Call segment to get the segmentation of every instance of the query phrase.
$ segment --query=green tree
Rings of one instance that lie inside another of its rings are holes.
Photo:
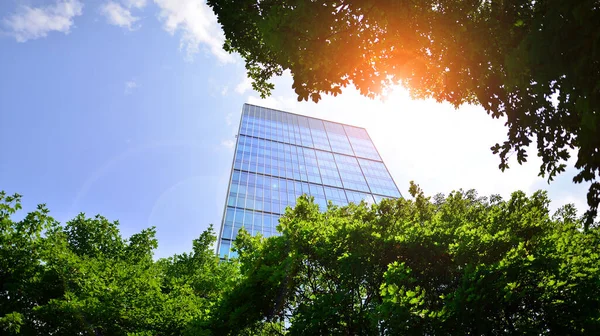
[[[322,214],[312,199],[302,196],[294,209],[288,209],[278,225],[281,235],[267,239],[241,232],[236,241],[242,277],[235,287],[225,295],[207,327],[215,335],[236,335],[242,332],[250,333],[304,335],[435,335],[496,334],[573,335],[596,334],[600,329],[600,256],[596,250],[600,240],[600,232],[595,227],[586,231],[571,205],[563,207],[551,217],[548,210],[549,200],[544,192],[536,192],[530,197],[517,191],[506,201],[497,196],[480,197],[473,191],[457,191],[446,197],[438,195],[431,201],[414,183],[410,190],[415,199],[387,200],[370,207],[363,203],[344,207],[331,206]]]
[[[596,216],[600,197],[600,73],[600,8],[596,0],[488,0],[484,1],[434,0],[429,1],[397,0],[368,1],[364,0],[275,0],[208,0],[224,30],[226,51],[239,53],[245,60],[248,76],[253,79],[253,88],[265,98],[273,88],[270,78],[289,70],[293,78],[293,87],[300,100],[320,101],[322,94],[339,95],[345,86],[354,85],[364,96],[375,97],[392,84],[401,84],[408,88],[413,97],[446,101],[457,107],[465,103],[479,103],[494,119],[505,115],[508,128],[507,141],[492,146],[492,151],[500,155],[502,171],[508,167],[508,159],[514,152],[520,164],[527,160],[526,148],[534,141],[542,161],[539,174],[551,180],[565,170],[570,148],[578,151],[575,167],[579,172],[574,178],[574,182],[592,181],[587,197],[590,208],[586,214],[586,224],[590,225]]]
[[[232,284],[238,273],[236,263],[220,263],[213,250],[215,237],[212,226],[193,242],[193,251],[157,261],[153,260],[153,251],[157,246],[154,228],[145,229],[125,239],[120,236],[118,222],[111,222],[101,216],[89,218],[82,214],[63,225],[52,219],[44,205],[17,221],[11,219],[21,207],[19,195],[7,196],[3,191],[0,195],[0,334],[13,335],[181,335],[209,318],[214,305]]]

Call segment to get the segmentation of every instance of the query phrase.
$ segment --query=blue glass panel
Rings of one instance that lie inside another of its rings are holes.
[[[220,258],[226,259],[229,255],[229,252],[231,245],[230,241],[229,241],[222,239],[221,238],[219,250]]]

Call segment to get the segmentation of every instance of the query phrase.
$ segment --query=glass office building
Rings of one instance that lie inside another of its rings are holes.
[[[400,193],[365,129],[252,105],[244,104],[239,129],[223,218],[218,243],[218,252],[221,258],[232,257],[231,247],[239,229],[243,227],[252,234],[260,233],[267,237],[279,234],[276,230],[278,220],[287,206],[293,206],[300,195],[305,194],[313,196],[320,209],[326,209],[328,200],[339,206],[363,200],[370,204],[385,198],[401,198]]]

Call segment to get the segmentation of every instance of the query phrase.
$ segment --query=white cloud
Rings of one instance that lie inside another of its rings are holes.
[[[226,123],[229,127],[230,126],[233,124],[233,113],[228,113],[226,116]]]
[[[139,17],[133,16],[130,10],[126,8],[115,2],[110,1],[100,6],[100,12],[107,18],[107,22],[110,24],[121,27],[131,30],[138,28],[133,26],[139,19]]]
[[[40,7],[21,6],[14,14],[2,20],[3,25],[8,29],[7,33],[12,36],[19,42],[46,37],[49,32],[56,31],[68,34],[74,23],[72,18],[82,15],[83,5],[79,0],[60,0],[51,5]]]
[[[124,93],[127,95],[128,95],[132,94],[134,89],[138,88],[138,84],[133,80],[131,80],[125,82],[125,89]]]
[[[212,11],[203,0],[153,0],[160,7],[159,18],[163,22],[165,30],[174,35],[177,31],[180,35],[180,48],[185,50],[188,58],[192,59],[195,54],[199,52],[201,46],[205,47],[223,63],[229,63],[234,61],[234,57],[226,52],[222,48],[224,37],[216,18]]]
[[[269,98],[260,100],[254,92],[246,98],[249,103],[288,111],[363,127],[368,131],[401,192],[406,196],[409,182],[413,180],[423,188],[427,194],[447,193],[453,190],[474,188],[482,195],[498,194],[508,198],[513,191],[520,190],[531,193],[541,187],[547,189],[554,206],[561,206],[566,201],[574,203],[579,207],[585,204],[585,189],[570,182],[572,176],[561,174],[554,183],[546,185],[543,178],[538,177],[540,161],[533,146],[528,150],[529,162],[519,165],[513,156],[508,171],[502,172],[498,169],[499,157],[491,153],[490,146],[505,140],[507,130],[502,119],[491,119],[480,106],[464,106],[457,110],[448,104],[441,104],[431,100],[412,100],[404,89],[398,87],[388,96],[387,101],[373,100],[363,97],[354,89],[347,89],[338,97],[326,96],[318,103],[308,102],[298,102],[291,86],[292,82],[290,74],[286,72],[283,77],[274,80],[277,88]]]
[[[239,94],[244,94],[244,93],[252,88],[252,80],[246,76],[245,76],[243,80],[236,86],[235,91]]]
[[[227,140],[223,140],[221,143],[221,145],[229,149],[233,149],[235,145],[235,140],[229,139]]]
[[[145,0],[124,0],[123,3],[129,8],[136,8],[140,9],[145,7],[147,3],[147,1]]]
[[[223,96],[227,95],[229,91],[229,87],[212,77],[207,78],[208,83],[209,91],[208,91],[211,97]]]

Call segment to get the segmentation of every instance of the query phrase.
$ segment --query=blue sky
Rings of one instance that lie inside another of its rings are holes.
[[[49,0],[5,0],[0,3],[0,138],[3,147],[0,162],[0,190],[24,194],[24,209],[31,210],[39,203],[46,203],[57,220],[66,221],[81,211],[91,215],[99,213],[112,220],[118,219],[125,237],[149,226],[156,226],[159,243],[158,257],[191,250],[191,241],[211,223],[219,228],[233,153],[233,146],[242,104],[247,102],[366,127],[369,131],[399,187],[405,195],[409,180],[416,180],[428,193],[447,192],[459,188],[476,188],[483,194],[499,193],[504,196],[517,189],[529,192],[548,188],[554,206],[572,202],[583,211],[586,186],[570,183],[574,170],[570,169],[549,186],[537,176],[539,161],[531,151],[532,162],[520,167],[515,162],[507,173],[497,171],[498,160],[488,148],[505,138],[503,120],[492,120],[480,107],[466,106],[458,110],[430,101],[412,101],[400,87],[393,91],[386,101],[366,99],[351,88],[336,98],[328,97],[318,104],[296,101],[288,73],[276,80],[276,89],[272,97],[262,100],[251,90],[240,58],[221,51],[222,35],[212,13],[201,0],[115,0],[111,1]]]

